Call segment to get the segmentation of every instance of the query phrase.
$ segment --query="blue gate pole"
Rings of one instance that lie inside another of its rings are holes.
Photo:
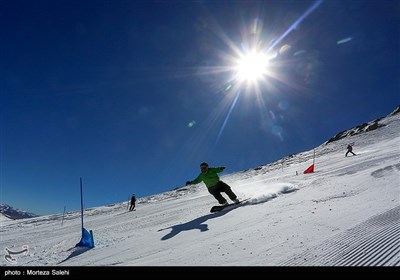
[[[80,177],[80,185],[81,201],[81,216],[82,232],[82,237],[83,235],[83,228],[84,230],[83,223],[83,198],[82,183],[82,177]]]

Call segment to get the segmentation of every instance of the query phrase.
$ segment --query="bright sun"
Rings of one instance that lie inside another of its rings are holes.
[[[241,57],[238,62],[236,68],[238,77],[241,81],[254,82],[262,78],[267,74],[268,60],[267,56],[259,52],[253,51],[246,54]]]

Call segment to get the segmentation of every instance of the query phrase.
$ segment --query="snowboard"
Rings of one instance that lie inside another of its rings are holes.
[[[239,206],[245,202],[246,201],[250,199],[248,198],[243,200],[238,203],[231,203],[224,206],[220,205],[216,206],[213,206],[210,210],[211,213],[218,212],[223,210],[227,208],[234,208]]]

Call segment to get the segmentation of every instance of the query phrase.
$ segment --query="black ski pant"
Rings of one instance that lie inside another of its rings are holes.
[[[351,154],[356,155],[355,153],[351,151],[347,151],[345,155],[347,157],[349,153],[353,153]]]
[[[215,185],[213,186],[208,188],[209,193],[213,195],[218,201],[221,204],[225,204],[223,203],[227,202],[225,198],[221,195],[222,192],[226,193],[231,200],[234,201],[237,197],[233,192],[231,189],[231,187],[225,183],[221,181],[220,181]]]

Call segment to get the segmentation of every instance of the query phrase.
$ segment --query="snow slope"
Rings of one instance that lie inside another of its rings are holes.
[[[304,170],[313,163],[314,149],[253,169],[222,176],[222,180],[228,183],[240,199],[250,199],[235,209],[211,214],[208,210],[217,203],[202,184],[181,188],[149,197],[139,198],[135,211],[127,212],[127,202],[84,210],[84,227],[94,233],[95,248],[88,250],[74,248],[81,238],[81,225],[80,212],[76,212],[17,220],[0,221],[1,243],[3,255],[6,249],[18,251],[29,246],[29,253],[13,256],[16,260],[13,264],[1,255],[0,266],[313,266],[400,266],[400,113],[378,121],[383,126],[378,129],[343,138],[315,148],[315,173],[303,174]],[[353,143],[356,156],[344,157],[349,142]]]

